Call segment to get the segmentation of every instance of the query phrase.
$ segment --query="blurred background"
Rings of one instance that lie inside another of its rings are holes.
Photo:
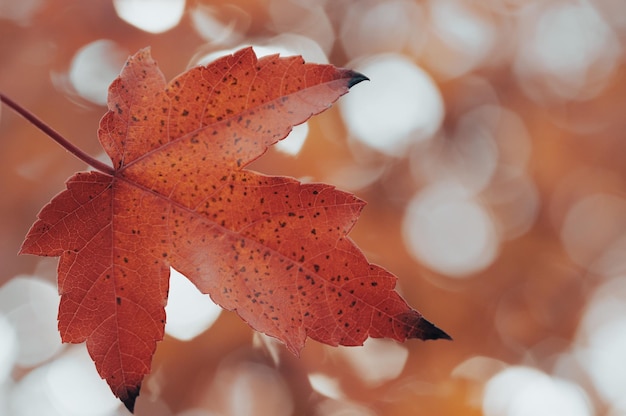
[[[626,79],[625,75],[626,5],[623,0],[483,0],[233,0],[228,2],[180,0],[0,0],[0,91],[26,107],[82,149],[105,160],[96,137],[97,123],[105,111],[107,85],[117,76],[127,56],[148,45],[168,80],[192,66],[249,44],[259,53],[302,54],[308,61],[354,68],[372,80],[358,85],[335,106],[301,126],[251,167],[257,171],[331,183],[369,202],[351,236],[371,260],[399,276],[398,289],[408,302],[455,339],[451,342],[369,340],[363,348],[331,348],[309,340],[299,359],[290,355],[282,345],[254,332],[232,313],[223,313],[176,272],[173,276],[165,339],[159,346],[135,409],[138,416],[325,415],[498,415],[626,415],[626,163]],[[56,260],[15,254],[41,206],[62,189],[66,177],[87,167],[3,105],[0,115],[0,415],[114,416],[128,414],[99,378],[83,345],[61,345],[56,328]]]

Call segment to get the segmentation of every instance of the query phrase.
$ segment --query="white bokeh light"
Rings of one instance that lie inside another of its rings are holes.
[[[363,165],[353,164],[343,164],[339,167],[330,171],[324,180],[335,185],[339,189],[354,192],[367,187],[379,180],[386,171],[387,164],[370,164],[364,163]]]
[[[19,344],[16,332],[10,321],[6,318],[4,314],[0,312],[0,389],[2,385],[9,377],[14,364],[18,356],[19,350]]]
[[[84,344],[72,348],[65,354],[50,364],[45,375],[47,386],[52,402],[64,415],[99,416],[111,415],[122,403],[112,394],[108,385],[97,373]]]
[[[208,295],[202,293],[183,275],[174,269],[171,269],[170,283],[170,287],[166,309],[167,320],[166,321],[165,332],[169,335],[180,340],[188,341],[194,338],[211,327],[220,315],[222,308],[215,304]]]
[[[478,381],[481,382],[485,382],[494,375],[506,368],[506,364],[504,362],[485,356],[472,356],[459,364],[452,370],[451,375],[452,377]]]
[[[519,37],[521,44],[513,67],[526,92],[535,99],[541,99],[548,94],[552,97],[568,99],[587,99],[594,96],[604,88],[622,53],[622,48],[613,30],[590,2],[555,2],[549,3],[537,2],[527,10],[523,17]],[[533,85],[532,79],[539,82]]]
[[[102,39],[86,45],[77,51],[73,58],[69,72],[69,81],[78,94],[83,98],[96,104],[102,105],[106,104],[107,100],[108,88],[112,81],[119,75],[119,71],[127,57],[127,53],[120,48],[115,42]]]
[[[45,4],[45,0],[23,0],[19,1],[0,1],[0,19],[15,20],[18,24],[26,26],[30,24],[30,20],[34,17],[41,7]]]
[[[339,400],[343,398],[344,394],[337,379],[322,373],[310,373],[308,376],[309,381],[313,390],[327,397]]]
[[[490,183],[498,167],[499,157],[499,151],[493,129],[485,121],[485,117],[478,116],[482,111],[482,107],[467,113],[460,117],[452,137],[438,137],[426,151],[419,149],[412,153],[411,167],[418,182],[423,175],[431,180],[448,180],[460,182],[466,187],[476,192],[484,190]]]
[[[491,264],[497,256],[499,243],[494,223],[489,214],[467,189],[457,183],[449,182],[435,183],[418,193],[409,203],[406,210],[403,225],[403,237],[408,250],[416,259],[434,271],[453,277],[465,277],[483,270]]]
[[[402,156],[412,144],[430,139],[439,128],[443,120],[444,112],[443,99],[435,82],[427,73],[406,57],[398,54],[386,54],[375,56],[356,65],[354,69],[369,77],[371,82],[364,86],[353,90],[340,101],[340,110],[346,125],[353,138],[385,154],[393,156]]]
[[[113,0],[113,4],[116,12],[121,19],[137,28],[150,33],[161,33],[169,30],[178,25],[184,13],[185,7],[185,0]]]
[[[4,382],[0,382],[0,415],[13,415],[10,412],[10,396],[12,393],[13,383],[8,381]]]
[[[198,4],[190,13],[191,22],[194,28],[199,35],[213,45],[223,45],[237,43],[243,40],[245,31],[249,28],[252,19],[249,13],[235,5],[229,4],[225,4],[220,8],[208,5]],[[221,15],[226,13],[226,17]]]
[[[538,216],[541,203],[539,193],[533,181],[530,176],[518,169],[502,170],[496,183],[492,185],[487,193],[486,197],[493,211],[497,213],[496,217],[499,235],[503,241],[517,238],[529,231],[534,224]]]
[[[591,378],[595,388],[606,403],[615,409],[619,409],[618,415],[626,413],[626,397],[624,393],[626,389],[626,338],[626,277],[616,277],[608,281],[597,289],[591,299],[583,317],[578,336],[578,344],[574,351],[580,364]]]
[[[210,410],[215,410],[216,414],[223,415],[254,416],[258,415],[289,416],[293,414],[294,408],[293,398],[289,388],[279,371],[264,364],[248,361],[233,362],[225,359],[219,367],[209,394],[209,399],[212,405]]]
[[[328,60],[326,55],[319,45],[314,41],[301,35],[291,34],[283,34],[261,42],[255,42],[251,44],[240,45],[230,48],[222,49],[198,56],[194,61],[194,65],[206,65],[226,55],[231,54],[247,46],[252,46],[257,58],[270,55],[278,54],[283,57],[301,55],[306,62],[326,64]]]
[[[429,2],[433,25],[432,31],[449,50],[442,60],[440,54],[433,54],[429,56],[429,64],[445,77],[458,77],[476,68],[488,58],[495,45],[497,37],[497,31],[492,22],[474,11],[470,2],[455,0],[439,0]]]
[[[408,350],[405,346],[391,340],[368,338],[360,348],[341,347],[337,351],[346,359],[360,379],[370,386],[376,386],[390,380],[397,378],[402,371],[408,358]]]
[[[553,416],[557,415],[578,416],[590,416],[594,414],[590,401],[583,389],[578,385],[568,381],[550,376],[543,372],[529,367],[513,366],[505,369],[497,374],[488,381],[484,391],[482,408],[485,416]]]
[[[25,375],[13,388],[7,405],[9,409],[9,415],[14,416],[38,416],[42,415],[51,416],[68,416],[54,405],[50,396],[46,380],[46,375],[49,368],[49,364],[37,368]]]
[[[377,2],[361,2],[358,7],[351,7],[347,9],[347,14],[342,22],[339,36],[339,40],[349,58],[354,59],[364,56],[378,53],[401,52],[407,48],[418,49],[425,38],[425,15],[420,4],[410,0],[388,0]]]
[[[580,351],[579,356],[580,361],[583,365],[592,379],[596,388],[602,397],[615,408],[619,408],[622,412],[626,412],[626,398],[623,394],[626,390],[626,359],[624,355],[626,348],[626,318],[600,325],[593,333],[588,349]]]
[[[302,148],[308,135],[309,130],[308,123],[305,123],[295,126],[286,138],[278,142],[275,146],[276,150],[286,154],[294,156],[298,154]]]
[[[122,403],[112,394],[106,382],[100,378],[88,353],[84,344],[68,348],[65,354],[55,360],[36,369],[29,373],[17,383],[12,395],[10,405],[12,416],[113,416]]]
[[[62,348],[61,340],[57,328],[57,316],[59,301],[56,287],[50,282],[29,276],[17,276],[0,288],[0,310],[13,327],[15,331],[19,345],[19,353],[16,359],[16,364],[25,367],[35,366],[52,357]]]
[[[335,34],[333,25],[323,5],[318,2],[300,1],[269,0],[268,9],[270,20],[270,25],[276,33],[285,33],[298,34],[315,41],[327,53],[331,52],[335,38]]]
[[[571,259],[577,264],[594,272],[604,274],[612,274],[620,270],[626,270],[626,260],[622,250],[626,245],[624,237],[626,230],[626,200],[615,195],[597,193],[585,196],[571,206],[567,212],[561,230],[561,241]]]

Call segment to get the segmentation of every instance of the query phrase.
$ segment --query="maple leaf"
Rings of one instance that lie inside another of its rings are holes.
[[[91,163],[102,172],[78,172],[67,181],[66,188],[41,210],[19,252],[60,258],[58,267],[59,327],[63,342],[79,343],[84,341],[100,375],[132,413],[144,376],[149,373],[157,342],[163,339],[170,266],[181,272],[219,305],[236,313],[254,329],[279,339],[296,355],[303,347],[307,336],[330,345],[361,345],[368,336],[392,338],[396,340],[450,338],[405,302],[394,289],[397,277],[368,261],[347,235],[365,204],[358,197],[322,183],[303,184],[291,178],[263,175],[243,168],[298,125],[325,109],[365,76],[329,65],[306,64],[300,57],[281,58],[276,55],[258,59],[250,47],[205,66],[194,67],[167,83],[147,48],[130,57],[119,77],[109,86],[108,111],[100,122],[98,137],[115,168]]]

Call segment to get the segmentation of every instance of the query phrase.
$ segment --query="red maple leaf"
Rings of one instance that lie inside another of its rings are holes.
[[[59,328],[63,342],[79,343],[84,341],[101,377],[107,381],[115,395],[132,411],[144,376],[149,373],[157,342],[163,339],[170,266],[178,270],[225,309],[234,311],[252,327],[280,340],[296,355],[303,347],[307,336],[330,345],[361,345],[367,337],[387,337],[402,341],[408,338],[433,339],[449,337],[407,305],[394,289],[397,277],[369,262],[347,236],[365,203],[327,184],[303,184],[291,178],[264,175],[243,169],[298,124],[324,110],[365,76],[329,65],[305,64],[300,57],[281,58],[274,56],[257,59],[251,47],[204,66],[192,68],[167,84],[147,48],[130,57],[120,76],[109,86],[108,111],[100,122],[99,138],[115,168],[92,162],[101,172],[79,172],[69,179],[64,190],[42,209],[24,242],[20,252],[45,256],[59,256],[58,281],[60,295]]]

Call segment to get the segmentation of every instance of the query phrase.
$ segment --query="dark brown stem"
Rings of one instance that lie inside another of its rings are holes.
[[[0,92],[0,101],[4,103],[38,128],[68,151],[95,169],[110,175],[114,175],[115,171],[112,167],[90,156],[74,145],[66,139],[63,136],[33,114]]]

